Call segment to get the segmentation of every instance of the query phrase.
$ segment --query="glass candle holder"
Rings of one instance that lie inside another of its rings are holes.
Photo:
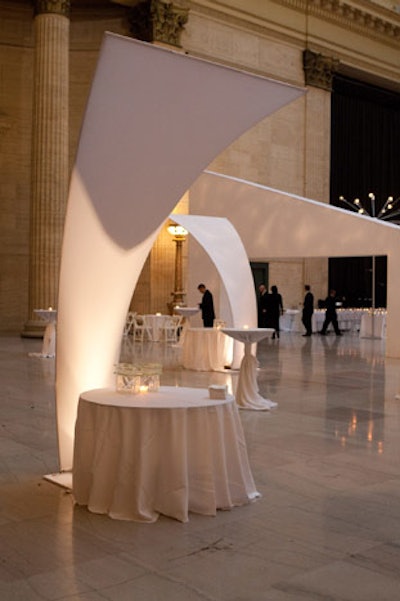
[[[141,379],[140,375],[126,375],[116,373],[116,388],[117,392],[135,394],[139,393],[141,383]]]

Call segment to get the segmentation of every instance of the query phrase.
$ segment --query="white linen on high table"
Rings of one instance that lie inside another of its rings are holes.
[[[55,356],[56,342],[56,328],[57,310],[51,309],[34,309],[34,313],[40,316],[41,319],[47,324],[44,333],[42,346],[41,353],[37,354],[32,352],[32,355],[37,355],[44,358],[51,358]]]
[[[182,328],[180,333],[178,346],[183,347],[184,342],[186,335],[187,330],[190,326],[190,318],[195,315],[200,311],[200,308],[195,306],[196,307],[175,307],[174,310],[175,313],[182,316],[183,318]]]
[[[152,342],[158,342],[160,339],[160,333],[167,320],[169,317],[168,315],[146,314],[144,316],[151,335]]]
[[[245,504],[258,496],[250,469],[242,426],[233,397],[223,400],[210,400],[206,389],[160,387],[158,392],[135,395],[118,393],[110,389],[101,389],[85,392],[80,395],[76,425],[73,470],[73,494],[77,504],[87,506],[90,511],[107,515],[116,519],[153,522],[162,514],[186,523],[189,511],[206,515],[215,515],[218,509],[226,509]]]
[[[226,335],[244,343],[245,347],[244,354],[240,367],[238,383],[236,393],[236,402],[239,407],[243,409],[262,410],[268,410],[277,406],[277,403],[262,397],[259,393],[257,382],[257,371],[258,363],[257,359],[251,352],[252,345],[275,331],[273,328],[223,328],[222,330]]]
[[[233,341],[225,336],[220,328],[201,328],[187,328],[185,334],[183,342],[182,359],[182,363],[184,368],[200,371],[215,371],[224,369],[225,366],[231,366],[233,355]]]
[[[179,315],[181,315],[187,319],[189,319],[200,311],[200,307],[175,307],[173,311]]]
[[[360,338],[384,338],[386,334],[386,312],[371,313],[373,312],[365,312],[362,316],[360,330]]]
[[[280,318],[280,330],[285,331],[292,332],[299,331],[298,323],[299,321],[300,311],[295,309],[286,309],[283,314]]]

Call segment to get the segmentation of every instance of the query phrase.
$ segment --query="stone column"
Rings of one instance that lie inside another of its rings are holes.
[[[35,54],[33,88],[33,118],[31,172],[32,170],[31,200],[29,287],[29,315],[22,336],[40,336],[43,332],[43,324],[36,317],[33,310],[37,308],[57,307],[59,267],[64,219],[69,179],[68,116],[69,90],[69,20],[70,0],[35,0],[34,9]]]
[[[305,99],[305,137],[304,160],[304,182],[303,193],[305,197],[328,203],[330,199],[330,148],[331,114],[331,96],[333,76],[339,65],[339,61],[334,58],[315,53],[307,48],[303,53],[303,65],[305,77],[305,83],[308,89]],[[315,299],[326,297],[328,284],[328,259],[316,259],[305,259],[303,269],[303,284],[308,284],[312,287]]]

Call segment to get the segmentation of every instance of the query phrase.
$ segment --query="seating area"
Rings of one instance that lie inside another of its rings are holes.
[[[171,315],[154,314],[144,315],[133,312],[128,312],[123,333],[126,336],[132,335],[133,341],[143,343],[144,341],[157,342],[175,343],[179,342],[180,335],[183,325],[183,315]]]

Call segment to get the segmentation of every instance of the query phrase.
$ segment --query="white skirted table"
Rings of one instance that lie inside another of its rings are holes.
[[[179,337],[179,341],[178,345],[181,347],[183,346],[187,330],[190,326],[190,318],[197,314],[200,310],[199,306],[191,307],[180,307],[178,306],[174,308],[174,312],[179,315],[180,315],[184,318],[183,323],[182,329]]]
[[[226,335],[244,343],[245,348],[243,358],[240,367],[238,383],[236,393],[236,402],[240,409],[267,410],[277,406],[277,403],[262,397],[259,393],[257,382],[257,371],[258,363],[257,359],[251,352],[252,344],[256,343],[275,331],[273,328],[223,328],[222,330]]]
[[[233,356],[233,341],[226,337],[223,333],[222,329],[216,328],[201,328],[187,328],[183,342],[182,359],[182,363],[184,368],[199,371],[221,371],[226,367],[231,365]]]
[[[40,316],[41,319],[47,324],[45,330],[43,338],[42,348],[40,353],[31,353],[31,355],[39,356],[43,358],[51,358],[55,357],[56,341],[56,330],[57,310],[49,308],[50,309],[34,309],[34,313]]]
[[[225,400],[210,400],[206,389],[161,387],[157,392],[136,395],[117,392],[111,389],[97,389],[80,394],[75,432],[73,472],[73,494],[77,504],[87,506],[90,511],[108,515],[114,519],[153,522],[162,514],[186,523],[189,511],[206,515],[215,515],[218,509],[227,509],[245,504],[258,496],[250,468],[243,431],[237,408],[232,396]]]
[[[375,338],[380,339],[385,338],[386,332],[386,312],[380,311],[371,311],[367,312],[364,312],[361,319],[360,331],[359,334],[360,338]]]
[[[300,314],[300,311],[295,309],[286,309],[283,314],[280,318],[280,329],[283,331],[292,332],[296,331],[297,327],[296,322]]]
[[[144,316],[146,321],[146,325],[148,326],[152,342],[160,342],[160,334],[166,322],[169,318],[169,315],[155,314],[146,314]]]

